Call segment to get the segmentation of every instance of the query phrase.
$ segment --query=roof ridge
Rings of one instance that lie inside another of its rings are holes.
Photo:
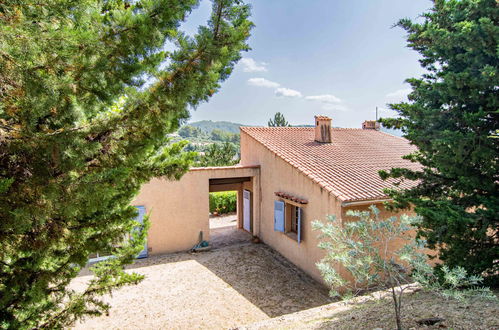
[[[304,129],[302,128],[309,129],[314,128],[316,127],[308,126],[278,126],[274,127],[262,126],[240,126],[240,128],[245,128],[245,129],[249,128],[270,129],[297,129],[299,128]]]
[[[275,127],[261,126],[240,126],[240,129],[266,129],[270,130],[275,129],[305,129],[310,130],[316,128],[313,126],[279,126]],[[332,127],[332,130],[366,130],[362,128],[346,127]]]

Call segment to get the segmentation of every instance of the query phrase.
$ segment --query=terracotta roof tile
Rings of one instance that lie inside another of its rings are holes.
[[[275,192],[275,195],[284,199],[287,199],[295,202],[301,204],[308,204],[308,200],[300,198],[284,192]]]
[[[279,156],[344,202],[367,200],[383,199],[388,197],[381,191],[385,188],[392,187],[393,181],[382,181],[377,171],[394,167],[403,167],[417,169],[418,165],[400,158],[416,150],[406,139],[375,130],[339,128],[332,128],[332,143],[319,143],[314,141],[315,132],[313,127],[241,127],[241,131],[245,132]],[[405,181],[398,187],[405,188],[411,187],[415,182]]]

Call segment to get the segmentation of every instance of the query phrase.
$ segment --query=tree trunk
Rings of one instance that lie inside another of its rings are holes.
[[[395,316],[397,326],[397,330],[402,330],[402,328],[400,316],[400,299],[397,299],[397,297],[394,286],[392,286],[392,297],[394,302]]]

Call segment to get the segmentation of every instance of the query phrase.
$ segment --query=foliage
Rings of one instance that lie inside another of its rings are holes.
[[[240,127],[245,125],[237,123],[230,122],[226,121],[219,121],[203,120],[201,121],[193,122],[188,125],[190,125],[196,127],[200,129],[205,133],[211,134],[211,132],[215,129],[217,129],[225,132],[234,133],[239,133],[240,129]]]
[[[401,330],[401,311],[403,291],[407,288],[400,285],[412,283],[406,267],[414,260],[423,258],[422,253],[416,249],[421,246],[420,242],[412,242],[409,233],[412,223],[419,220],[418,216],[411,217],[404,215],[397,217],[393,216],[386,219],[380,219],[378,210],[373,204],[368,211],[348,211],[347,216],[356,217],[358,220],[341,223],[333,216],[329,216],[327,224],[319,221],[313,221],[313,229],[321,231],[319,247],[327,251],[327,255],[317,265],[326,283],[331,286],[331,295],[338,296],[338,288],[344,289],[347,296],[354,296],[369,290],[391,288],[397,328]],[[393,244],[398,244],[405,241],[403,250],[395,250]],[[343,276],[339,265],[348,273],[347,277]],[[349,280],[348,275],[354,280]]]
[[[239,134],[237,133],[232,133],[223,131],[218,129],[214,129],[211,133],[211,139],[215,141],[238,143],[239,143]]]
[[[274,116],[274,118],[269,119],[268,124],[269,127],[285,127],[290,126],[288,122],[286,120],[283,114],[279,112],[277,112]]]
[[[209,198],[209,205],[211,213],[217,212],[219,214],[225,214],[233,212],[236,212],[237,208],[237,191],[229,191],[227,192],[214,192],[210,193]]]
[[[178,131],[179,136],[184,137],[182,138],[193,137],[199,137],[203,134],[202,133],[201,129],[188,125],[184,125],[186,126],[182,126]]]
[[[187,151],[194,151],[205,152],[209,151],[210,147],[212,143],[229,142],[235,145],[237,150],[236,153],[239,153],[239,149],[240,139],[239,133],[234,133],[214,128],[211,132],[207,132],[199,127],[198,126],[184,125],[178,131],[178,135],[183,138],[188,140],[189,143],[184,150]]]
[[[401,117],[394,119],[383,119],[383,125],[393,128],[401,128],[405,136],[419,150],[405,158],[422,165],[419,171],[397,168],[381,172],[382,178],[393,178],[399,180],[416,180],[417,184],[414,188],[406,190],[393,189],[387,192],[395,201],[393,208],[413,207],[424,219],[419,225],[419,235],[426,239],[429,247],[439,249],[439,256],[451,269],[460,266],[475,275],[484,275],[488,283],[497,285],[499,277],[499,230],[499,186],[499,137],[498,133],[499,99],[496,94],[499,80],[497,43],[499,38],[499,7],[495,0],[436,0],[431,11],[424,14],[422,23],[411,22],[408,18],[400,20],[397,25],[408,32],[408,46],[421,54],[420,65],[427,71],[421,78],[407,79],[412,88],[408,102],[390,105]]]
[[[237,150],[235,146],[228,142],[223,143],[214,143],[210,145],[204,155],[200,156],[199,160],[195,165],[199,167],[222,166],[230,166],[238,163],[240,161],[236,158],[237,154]]]
[[[200,128],[189,125],[183,125],[178,131],[179,136],[186,138],[201,138],[214,141],[221,142],[226,142],[239,143],[239,133],[234,133],[228,132],[218,129],[213,129],[210,134],[203,132]]]
[[[468,275],[467,271],[462,267],[458,267],[451,269],[444,264],[441,268],[442,276],[437,276],[437,274],[431,270],[427,271],[428,264],[426,263],[423,265],[417,265],[415,267],[418,271],[412,274],[413,279],[420,284],[424,290],[437,293],[446,298],[456,299],[460,301],[464,301],[469,298],[476,297],[480,297],[486,299],[495,301],[497,298],[490,288],[483,286],[483,277],[474,275]]]
[[[479,294],[485,297],[494,297],[489,289],[477,287],[483,278],[468,275],[462,267],[451,270],[447,267],[443,268],[446,274],[444,282],[439,282],[434,274],[433,269],[428,263],[428,258],[423,252],[424,242],[413,238],[415,231],[414,225],[421,221],[420,216],[412,216],[402,215],[398,217],[393,216],[386,219],[380,219],[378,210],[373,204],[368,211],[348,211],[347,215],[359,219],[341,224],[334,216],[330,216],[327,223],[313,221],[313,229],[321,231],[319,247],[327,251],[327,255],[317,265],[326,283],[331,286],[331,295],[339,296],[337,289],[342,288],[345,292],[345,296],[349,297],[357,295],[368,290],[382,289],[389,288],[393,299],[397,328],[401,330],[401,312],[403,293],[410,286],[401,286],[417,281],[426,289],[435,292],[439,292],[444,296],[457,298]],[[399,249],[394,248],[401,245]]]
[[[249,49],[246,43],[252,24],[248,19],[250,7],[237,0],[214,0],[211,16],[206,26],[200,26],[195,37],[189,37],[179,30],[180,25],[200,1],[195,0],[81,1],[0,1],[0,243],[0,328],[59,328],[68,326],[85,315],[98,315],[106,311],[107,305],[98,297],[114,288],[140,280],[140,276],[123,272],[123,266],[131,262],[143,245],[145,231],[135,231],[131,240],[124,239],[137,224],[134,220],[137,211],[130,204],[142,184],[157,175],[177,180],[189,167],[195,154],[182,152],[186,142],[171,143],[167,136],[188,118],[190,109],[209,99],[220,87],[220,83],[229,76],[242,51]],[[112,250],[115,257],[94,267],[95,278],[81,294],[66,288],[85,264],[91,253]],[[164,51],[166,43],[175,44],[174,52]]]

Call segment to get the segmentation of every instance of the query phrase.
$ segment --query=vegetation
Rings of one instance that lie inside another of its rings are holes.
[[[239,140],[240,138],[239,134],[226,132],[221,130],[215,129],[211,132],[211,139],[215,141],[226,142],[231,142],[237,144],[239,144]]]
[[[402,329],[402,302],[404,291],[411,287],[407,285],[417,281],[425,289],[434,292],[439,292],[446,297],[462,298],[475,295],[492,299],[496,297],[487,289],[479,286],[483,278],[476,276],[468,276],[465,270],[459,267],[451,270],[447,266],[443,268],[445,274],[443,283],[436,280],[433,269],[427,262],[427,256],[423,253],[424,241],[413,239],[414,225],[421,221],[420,217],[403,215],[399,217],[392,216],[387,219],[380,219],[379,211],[373,204],[368,211],[348,211],[347,215],[358,219],[342,223],[333,216],[328,218],[328,223],[313,221],[313,228],[321,231],[319,247],[327,251],[327,255],[317,265],[326,283],[331,286],[331,295],[338,296],[338,289],[344,290],[345,297],[351,297],[367,291],[390,289],[394,307],[396,324],[398,329]]]
[[[408,32],[408,46],[421,54],[420,64],[427,72],[420,78],[407,79],[412,88],[408,102],[390,105],[401,117],[394,119],[383,119],[383,125],[393,128],[400,128],[411,143],[418,147],[418,151],[405,157],[422,165],[418,171],[398,168],[380,172],[383,178],[394,178],[398,180],[418,180],[414,188],[407,190],[393,189],[387,192],[395,201],[393,207],[400,209],[412,206],[424,219],[418,226],[418,236],[426,239],[429,247],[438,249],[442,260],[451,268],[461,266],[473,275],[485,275],[488,284],[499,285],[499,230],[499,186],[499,132],[497,87],[499,83],[498,58],[497,47],[499,36],[499,7],[496,0],[436,0],[431,11],[423,15],[423,22],[416,23],[406,19],[400,20],[397,25]]]
[[[213,213],[217,212],[219,214],[225,214],[229,213],[236,212],[237,208],[237,191],[229,191],[227,192],[214,192],[210,193],[209,198],[209,202],[210,212]]]
[[[195,165],[199,167],[222,166],[229,166],[237,164],[240,161],[237,157],[237,150],[235,146],[228,142],[223,143],[214,143],[209,145],[204,155],[200,155],[198,160]]]
[[[215,142],[231,142],[237,144],[239,143],[239,133],[234,133],[226,131],[219,129],[214,129],[209,132],[205,132],[205,131],[197,127],[189,125],[183,125],[178,131],[178,135],[183,138],[187,139],[192,142],[208,142],[206,143]]]
[[[240,127],[245,125],[237,123],[230,122],[226,121],[218,121],[204,120],[190,123],[189,125],[201,129],[205,133],[210,134],[213,130],[217,129],[225,132],[238,134],[240,130]]]
[[[188,145],[183,149],[186,151],[196,151],[201,153],[195,166],[221,166],[232,165],[238,162],[239,149],[240,139],[239,132],[235,133],[214,128],[211,131],[206,128],[215,126],[215,124],[222,123],[216,126],[226,127],[225,124],[233,124],[226,122],[208,122],[214,125],[209,126],[199,125],[193,126],[189,125],[185,125],[180,128],[178,132],[179,136],[189,141]],[[222,155],[223,151],[228,154]],[[205,122],[196,122],[200,124]]]
[[[195,138],[201,137],[203,134],[203,132],[199,128],[188,125],[184,125],[186,126],[182,126],[178,131],[179,136],[183,137],[184,138],[194,137]]]
[[[290,126],[288,122],[286,120],[283,114],[279,112],[277,112],[274,116],[274,118],[269,119],[268,124],[269,127],[285,127]]]
[[[124,239],[138,224],[133,220],[137,213],[130,203],[143,183],[156,176],[178,179],[188,168],[195,155],[182,151],[186,143],[171,143],[167,137],[189,116],[188,110],[209,99],[220,87],[220,83],[229,76],[242,51],[249,49],[246,43],[252,24],[248,21],[249,7],[236,0],[215,0],[207,26],[200,27],[195,37],[189,37],[178,29],[181,23],[198,4],[197,0],[100,1],[6,1],[0,3],[0,240],[0,328],[59,328],[69,326],[84,315],[99,315],[109,308],[99,297],[117,287],[139,281],[141,276],[123,272],[123,266],[131,262],[143,246],[145,230],[133,230],[131,240]],[[92,267],[96,276],[82,292],[71,291],[67,286],[85,264],[91,253],[112,250],[115,257]],[[163,51],[165,43],[175,43],[176,51]]]

